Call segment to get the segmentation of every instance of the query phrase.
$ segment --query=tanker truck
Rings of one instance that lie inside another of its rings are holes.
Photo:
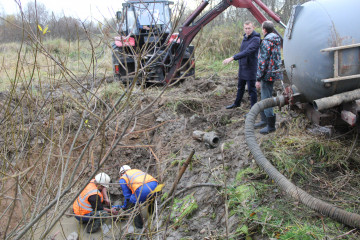
[[[300,6],[294,6],[291,16],[284,35],[284,41],[283,52],[286,71],[291,85],[290,96],[290,103],[294,104],[298,102],[307,104],[302,104],[307,111],[307,115],[312,121],[321,125],[333,124],[335,120],[340,118],[352,126],[359,124],[360,98],[360,32],[358,31],[360,23],[360,16],[357,11],[360,7],[360,1],[356,0],[337,1],[333,0],[318,0],[308,2]]]

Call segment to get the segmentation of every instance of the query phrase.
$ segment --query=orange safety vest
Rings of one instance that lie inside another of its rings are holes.
[[[133,195],[135,191],[144,184],[154,181],[158,181],[155,178],[148,174],[141,171],[142,170],[134,169],[129,169],[131,170],[127,170],[120,179],[124,179],[126,181],[127,185],[130,189],[132,192]]]
[[[92,179],[90,182],[81,193],[78,198],[74,201],[73,206],[73,210],[76,215],[84,215],[89,213],[93,211],[93,210],[89,201],[88,200],[89,197],[93,195],[99,195],[101,199],[101,202],[103,202],[103,196],[101,192],[97,189],[97,187],[94,182],[95,180],[96,179]]]

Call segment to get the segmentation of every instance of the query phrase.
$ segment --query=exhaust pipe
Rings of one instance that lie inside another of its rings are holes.
[[[247,144],[256,162],[274,181],[278,186],[290,196],[323,215],[331,218],[342,223],[356,228],[360,228],[360,215],[348,212],[314,197],[292,183],[275,168],[265,157],[256,141],[256,138],[254,132],[254,125],[257,115],[262,111],[267,108],[278,106],[283,106],[287,99],[283,96],[275,98],[271,98],[263,100],[255,104],[251,109],[246,118],[245,125],[245,136]]]
[[[341,105],[343,103],[350,102],[355,100],[360,99],[360,89],[357,89],[355,90],[338,94],[332,96],[319,99],[313,101],[313,105],[315,109],[315,110],[319,111],[327,109]]]

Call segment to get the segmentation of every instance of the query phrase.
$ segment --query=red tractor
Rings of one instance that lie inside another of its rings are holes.
[[[113,56],[112,54],[115,78],[123,81],[125,80],[132,79],[136,76],[140,77],[148,82],[164,82],[165,75],[177,60],[175,58],[175,51],[179,48],[180,42],[176,33],[172,34],[173,28],[171,20],[171,12],[170,5],[174,3],[167,0],[150,0],[130,1],[123,3],[123,8],[122,12],[117,12],[117,17],[120,36],[116,37],[113,46]],[[186,46],[184,54],[181,62],[182,70],[177,73],[177,77],[186,77],[193,76],[195,72],[194,67],[194,46]]]

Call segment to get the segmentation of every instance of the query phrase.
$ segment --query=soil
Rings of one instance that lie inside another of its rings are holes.
[[[223,166],[228,169],[226,178],[227,183],[233,182],[237,173],[241,169],[254,163],[245,142],[244,125],[246,114],[250,108],[250,103],[246,92],[243,101],[239,108],[229,110],[224,107],[232,104],[236,94],[237,78],[231,78],[221,79],[215,75],[208,79],[191,79],[178,84],[165,92],[157,102],[145,112],[145,117],[138,119],[133,132],[123,139],[119,147],[114,150],[101,170],[109,174],[114,184],[119,177],[118,171],[122,165],[126,164],[147,172],[157,178],[160,182],[165,184],[163,192],[169,192],[184,161],[188,157],[192,150],[196,150],[190,166],[186,170],[179,182],[175,192],[180,191],[195,184],[205,183],[224,184]],[[199,207],[192,213],[191,218],[184,218],[180,226],[172,227],[167,230],[166,239],[179,239],[187,237],[198,239],[224,234],[225,222],[224,196],[217,187],[198,187],[185,192],[177,197],[181,198],[192,193]],[[55,239],[62,239],[73,231],[78,232],[79,224],[72,218],[63,217],[61,221],[62,229],[58,223],[50,235]],[[197,140],[192,137],[194,131],[215,132],[220,140],[218,147],[211,148],[204,142]],[[158,96],[157,86],[150,87],[141,99],[141,104],[145,106],[154,100]],[[123,200],[118,185],[112,185],[109,189],[112,200],[117,201]],[[229,222],[229,231],[234,232],[237,227],[236,217],[230,217]],[[169,212],[169,207],[163,213],[162,223],[164,228],[166,223],[165,218]],[[99,146],[94,152],[95,156],[101,152]],[[107,142],[111,142],[114,136],[109,134]],[[144,146],[144,145],[152,147],[131,147],[127,148],[121,146]],[[91,168],[87,168],[84,175],[91,173]],[[74,119],[81,117],[77,115]],[[152,90],[156,94],[151,94]]]
[[[244,125],[246,114],[250,108],[250,103],[246,92],[241,107],[229,110],[224,107],[233,103],[236,93],[237,78],[220,79],[216,75],[208,79],[199,79],[185,81],[166,92],[148,112],[153,113],[141,122],[145,129],[163,124],[141,136],[133,136],[122,142],[126,145],[154,145],[152,149],[160,162],[158,169],[154,156],[147,148],[123,149],[116,149],[109,161],[117,164],[104,167],[104,171],[110,173],[111,179],[117,179],[120,165],[127,164],[134,168],[142,169],[154,176],[166,185],[162,192],[169,192],[175,180],[181,166],[173,163],[183,161],[188,158],[191,151],[196,150],[191,165],[185,172],[178,184],[176,192],[198,183],[210,183],[223,184],[224,180],[223,171],[223,163],[228,170],[226,178],[228,183],[233,182],[238,171],[247,166],[254,164],[252,157],[245,142]],[[189,237],[196,239],[223,234],[225,227],[224,197],[217,188],[207,187],[198,187],[190,190],[179,196],[180,197],[190,194],[194,196],[199,207],[190,218],[183,219],[181,227],[169,229],[167,239],[178,239]],[[220,139],[219,147],[211,148],[206,144],[193,138],[192,134],[195,130],[206,132],[214,131]],[[229,221],[229,231],[233,232],[237,229],[236,218],[232,217]],[[142,100],[144,104],[151,102],[156,96],[148,96]],[[110,190],[113,197],[118,197],[120,193],[117,188]]]
[[[158,179],[165,186],[162,192],[166,193],[170,191],[183,164],[193,150],[196,150],[190,165],[186,170],[178,183],[175,194],[195,184],[206,183],[219,185],[230,184],[234,182],[237,172],[246,167],[256,165],[245,142],[244,129],[246,114],[250,108],[250,102],[246,92],[241,107],[229,110],[224,107],[233,103],[236,94],[237,78],[221,78],[215,75],[205,79],[189,79],[168,89],[161,97],[157,99],[161,87],[155,86],[135,92],[137,107],[146,111],[131,123],[126,135],[110,155],[101,170],[109,174],[113,183],[109,189],[112,202],[120,203],[123,199],[119,188],[116,184],[119,174],[120,167],[125,164],[147,172]],[[177,196],[178,199],[191,194],[196,200],[198,207],[189,218],[185,218],[181,221],[181,225],[172,225],[171,220],[165,234],[163,231],[160,240],[166,235],[165,239],[216,239],[225,233],[225,214],[224,196],[219,188],[207,186],[192,188]],[[85,177],[90,176],[94,168],[94,162],[98,161],[105,154],[103,146],[107,149],[112,144],[114,139],[121,134],[122,126],[113,121],[109,123],[111,129],[104,136],[95,139],[88,157],[82,165],[83,169],[81,175]],[[47,119],[33,123],[38,127],[46,128],[47,121],[62,122],[61,113],[65,107],[70,110],[66,112],[65,128],[70,131],[70,140],[74,137],[80,121],[81,114],[61,93],[54,91],[53,96],[58,95],[58,102],[54,106],[60,117],[55,116],[53,120]],[[54,229],[50,235],[50,239],[63,239],[73,232],[79,232],[79,225],[75,219],[64,216],[59,224]],[[209,147],[206,143],[193,138],[193,131],[215,132],[220,140],[219,145],[214,148]],[[87,123],[88,132],[81,132],[80,138],[84,144],[92,133],[92,126],[96,126],[96,122],[90,117]],[[170,208],[166,207],[160,214],[160,228],[165,229]],[[235,215],[228,220],[230,234],[236,230],[238,221]],[[277,125],[278,131],[286,127],[286,123],[290,120],[278,115]],[[35,138],[36,133],[30,134],[31,144],[44,144],[44,138]],[[98,234],[88,238],[86,234],[81,235],[81,239],[99,239]],[[84,89],[74,90],[69,88],[69,93],[75,96]],[[101,239],[114,239],[118,236],[108,236],[104,238],[100,233]],[[279,83],[275,88],[275,93],[281,89]],[[267,239],[266,237],[256,236],[252,239]],[[263,137],[260,133],[256,133],[260,142]],[[66,144],[65,150],[69,150],[70,144]],[[105,106],[100,105],[94,107],[100,109]],[[155,103],[145,110],[155,99]],[[78,148],[75,155],[81,154]],[[159,196],[159,205],[163,204]],[[107,103],[114,103],[110,99]],[[15,221],[10,227],[15,225]]]

